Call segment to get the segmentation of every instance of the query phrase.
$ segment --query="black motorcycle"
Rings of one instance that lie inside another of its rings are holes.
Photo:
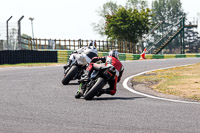
[[[82,97],[87,100],[92,100],[94,96],[98,96],[98,95],[105,85],[107,84],[109,80],[113,80],[115,76],[116,72],[115,68],[112,66],[107,66],[95,67],[93,66],[94,69],[91,75],[89,80],[86,81],[82,80],[82,82],[80,84],[79,89],[76,94],[75,97],[75,98],[79,98]]]
[[[74,56],[75,58],[75,60],[68,66],[66,70],[64,70],[64,78],[62,80],[62,84],[65,85],[66,85],[72,80],[80,79],[82,74],[83,74],[86,68],[87,64],[87,63],[86,59],[82,56],[80,55],[82,54],[78,54]]]

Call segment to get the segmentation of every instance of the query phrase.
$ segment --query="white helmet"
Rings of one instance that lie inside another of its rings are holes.
[[[114,50],[112,50],[109,52],[109,56],[110,56],[114,57],[118,59],[119,58],[119,54],[118,51]]]

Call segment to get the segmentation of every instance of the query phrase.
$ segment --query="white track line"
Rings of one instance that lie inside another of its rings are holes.
[[[129,88],[128,85],[127,86],[129,80],[134,77],[137,76],[144,74],[148,72],[154,71],[156,70],[160,70],[167,69],[175,67],[180,67],[178,66],[172,66],[174,67],[169,67],[158,69],[151,70],[139,73],[135,75],[133,75],[127,78],[123,81],[123,84],[124,88],[128,90],[133,93],[144,96],[155,99],[168,101],[180,103],[184,103],[195,104],[200,104],[200,102],[195,102],[183,101],[170,99],[158,97],[142,93],[132,89],[133,88]],[[186,65],[181,65],[183,66],[187,66],[192,64],[188,64]]]

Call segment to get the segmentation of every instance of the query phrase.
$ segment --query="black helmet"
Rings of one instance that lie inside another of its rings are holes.
[[[96,46],[96,42],[91,41],[88,47],[91,48],[95,48]]]

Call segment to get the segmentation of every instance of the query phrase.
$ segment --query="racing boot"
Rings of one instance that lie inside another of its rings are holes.
[[[80,83],[79,89],[77,91],[75,95],[76,100],[77,99],[81,97],[82,95],[83,97],[82,84],[84,83]]]
[[[85,91],[85,86],[84,88],[83,83],[80,83],[79,89],[77,91],[75,95],[75,98],[78,99],[83,96],[83,95]]]

